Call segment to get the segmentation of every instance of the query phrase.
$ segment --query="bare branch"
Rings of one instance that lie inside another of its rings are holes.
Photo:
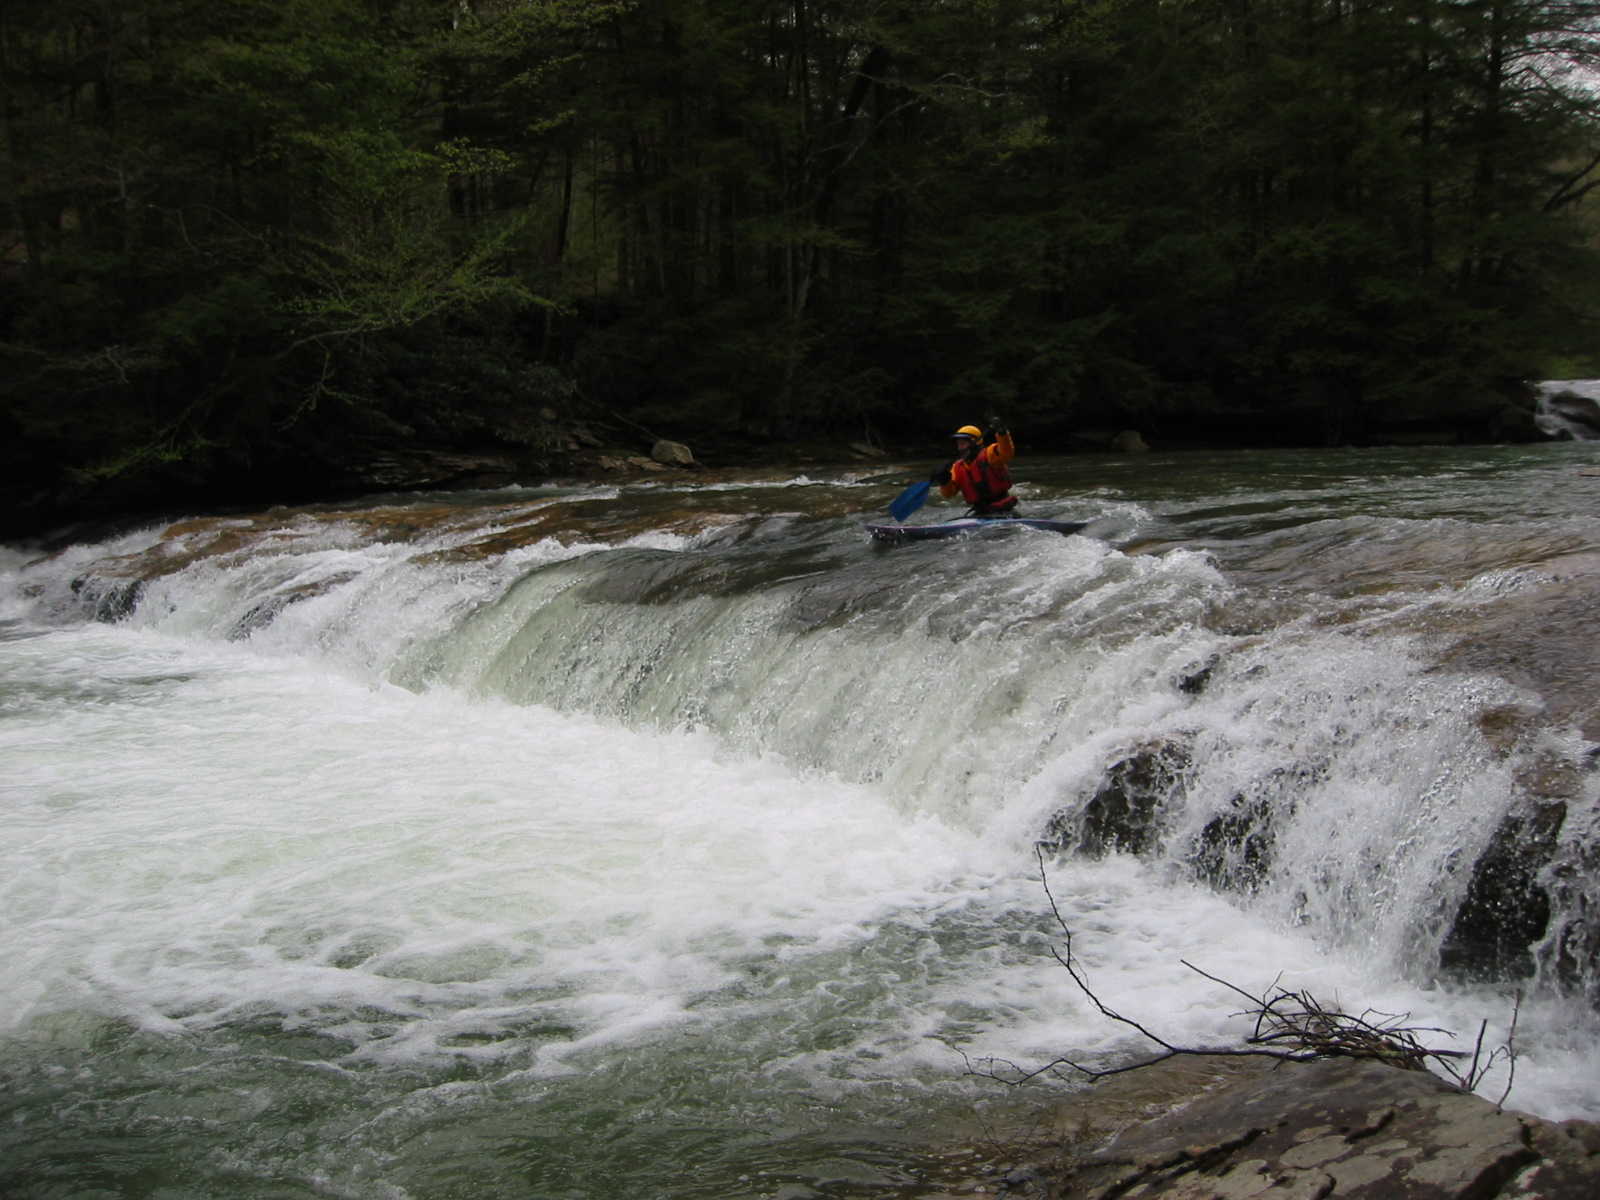
[[[1092,1068],[1063,1055],[1031,1071],[1003,1059],[984,1058],[982,1070],[963,1054],[969,1071],[1015,1086],[1066,1067],[1093,1080],[1141,1069],[1179,1056],[1260,1057],[1297,1062],[1336,1057],[1370,1059],[1408,1070],[1425,1071],[1431,1064],[1460,1089],[1472,1092],[1498,1061],[1507,1060],[1514,1079],[1516,1009],[1506,1043],[1484,1058],[1482,1053],[1487,1021],[1481,1024],[1472,1053],[1424,1044],[1423,1036],[1455,1037],[1449,1030],[1408,1024],[1409,1014],[1392,1014],[1369,1008],[1356,1015],[1322,1004],[1309,991],[1285,989],[1276,980],[1260,997],[1183,959],[1183,966],[1245,999],[1251,1007],[1235,1015],[1253,1017],[1253,1029],[1242,1047],[1186,1047],[1174,1045],[1138,1021],[1112,1009],[1095,994],[1072,951],[1072,933],[1049,886],[1043,845],[1035,846],[1043,890],[1065,943],[1062,948],[1051,947],[1052,956],[1101,1015],[1129,1027],[1162,1050],[1153,1057],[1111,1068]],[[1455,1065],[1455,1060],[1471,1058],[1464,1070]],[[1510,1093],[1510,1079],[1500,1102]]]

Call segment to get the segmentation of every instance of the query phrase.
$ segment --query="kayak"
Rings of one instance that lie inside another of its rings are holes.
[[[1023,527],[1066,535],[1077,534],[1087,526],[1090,522],[1069,522],[1036,518],[963,518],[956,520],[934,524],[913,525],[868,523],[865,527],[874,540],[889,543],[989,534]]]

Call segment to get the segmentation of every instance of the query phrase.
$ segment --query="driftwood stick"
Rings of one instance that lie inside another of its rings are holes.
[[[1253,1017],[1253,1029],[1242,1047],[1184,1047],[1170,1042],[1139,1021],[1112,1009],[1093,991],[1073,952],[1072,932],[1049,885],[1042,844],[1035,847],[1042,887],[1065,944],[1051,948],[1051,955],[1101,1016],[1131,1028],[1162,1051],[1151,1057],[1116,1067],[1096,1069],[1062,1055],[1030,1071],[1001,1058],[982,1059],[982,1070],[963,1054],[969,1074],[981,1074],[1015,1086],[1066,1067],[1093,1080],[1145,1068],[1178,1056],[1260,1057],[1297,1062],[1334,1057],[1368,1058],[1408,1070],[1425,1070],[1433,1062],[1460,1089],[1472,1091],[1498,1060],[1508,1061],[1508,1081],[1500,1103],[1509,1095],[1515,1067],[1514,1033],[1521,999],[1519,992],[1506,1044],[1482,1057],[1487,1021],[1481,1022],[1473,1052],[1425,1045],[1422,1036],[1455,1037],[1450,1031],[1434,1027],[1408,1025],[1409,1014],[1392,1014],[1369,1008],[1356,1015],[1322,1004],[1309,990],[1291,991],[1280,986],[1281,975],[1260,997],[1181,958],[1183,966],[1245,999],[1251,1007],[1236,1015]],[[1453,1065],[1453,1060],[1472,1059],[1464,1070]]]

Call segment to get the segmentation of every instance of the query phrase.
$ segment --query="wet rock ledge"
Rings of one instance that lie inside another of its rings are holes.
[[[1582,1121],[1555,1123],[1497,1107],[1424,1072],[1402,1070],[1369,1060],[1332,1059],[1237,1075],[1163,1117],[1126,1127],[1107,1142],[1077,1141],[1076,1151],[1062,1150],[1034,1167],[1012,1172],[1000,1194],[1054,1200],[1206,1200],[1358,1198],[1362,1200],[1510,1200],[1593,1200],[1600,1195],[1600,1125]],[[1113,1112],[1120,1106],[1114,1089],[1090,1088],[1079,1100],[1078,1133],[1097,1133],[1096,1096]]]

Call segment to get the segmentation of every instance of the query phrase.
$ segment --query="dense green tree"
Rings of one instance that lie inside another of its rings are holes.
[[[419,29],[398,24],[395,6],[321,2],[196,5],[177,0],[138,3],[9,6],[3,33],[11,203],[22,248],[4,318],[4,400],[19,439],[35,452],[16,467],[64,466],[81,485],[160,471],[201,474],[248,465],[259,456],[299,454],[335,429],[392,424],[386,400],[360,393],[385,337],[490,305],[531,301],[523,282],[495,266],[507,231],[457,229],[443,200],[451,173],[493,158],[466,145],[437,145],[437,98],[419,60]],[[293,428],[313,409],[338,410],[302,432]]]
[[[541,410],[581,401],[641,426],[711,435],[914,438],[1001,409],[1043,442],[1130,423],[1159,435],[1359,442],[1406,423],[1492,432],[1509,389],[1591,339],[1598,290],[1590,193],[1597,175],[1593,0],[1095,0],[911,0],[868,6],[813,0],[84,0],[11,0],[0,13],[0,426],[12,504],[128,503],[185,485],[317,490],[360,455],[403,444],[546,448]]]

